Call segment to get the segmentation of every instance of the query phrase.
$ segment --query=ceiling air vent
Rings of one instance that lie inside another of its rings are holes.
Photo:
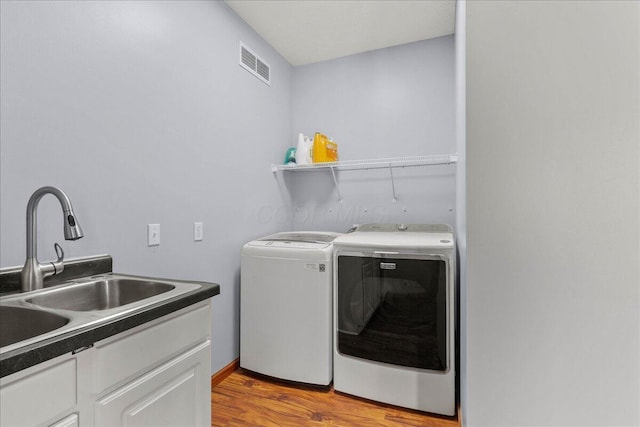
[[[240,66],[241,66],[255,76],[268,85],[270,85],[270,67],[251,50],[241,42],[240,45]]]

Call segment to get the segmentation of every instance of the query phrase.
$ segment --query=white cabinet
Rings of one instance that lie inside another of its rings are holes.
[[[29,426],[74,427],[97,426],[109,427],[120,426],[172,426],[209,426],[211,410],[210,401],[210,329],[211,303],[206,301],[168,315],[96,343],[90,348],[74,355],[68,354],[5,377],[0,382],[0,426]]]
[[[115,385],[134,378],[163,362],[179,355],[202,343],[209,342],[210,330],[210,304],[194,306],[186,312],[181,311],[176,315],[170,315],[151,323],[140,326],[131,330],[96,343],[91,350],[93,358],[91,366],[94,379],[94,392],[99,393],[107,392]]]
[[[181,426],[201,426],[210,425],[210,406],[203,403],[199,397],[205,396],[210,403],[210,381],[208,377],[210,347],[208,342],[200,345],[131,382],[98,400],[95,405],[95,426],[108,427],[119,425],[134,426],[174,427]]]
[[[135,426],[210,426],[210,305],[208,304],[158,324],[115,337],[98,344],[93,348],[93,386],[98,395],[94,408],[95,426],[109,427],[118,425]]]
[[[76,406],[77,398],[76,375],[76,359],[68,355],[40,364],[4,378],[0,382],[0,425],[13,427],[26,426],[49,425],[73,412]]]

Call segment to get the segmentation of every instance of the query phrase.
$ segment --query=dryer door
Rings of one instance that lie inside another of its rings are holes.
[[[340,354],[397,365],[440,371],[447,370],[447,267],[447,260],[437,255],[429,256],[422,255],[416,256],[402,254],[378,255],[374,253],[364,254],[343,253],[337,255],[337,348]]]

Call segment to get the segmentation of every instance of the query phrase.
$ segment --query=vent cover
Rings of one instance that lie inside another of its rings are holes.
[[[249,48],[240,41],[240,60],[239,65],[268,85],[270,85],[270,67]]]

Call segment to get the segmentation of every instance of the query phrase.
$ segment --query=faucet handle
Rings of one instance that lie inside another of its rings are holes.
[[[53,265],[54,269],[53,275],[55,275],[62,272],[64,268],[64,263],[63,265],[64,257],[64,252],[62,248],[58,243],[54,243],[54,247],[57,257],[57,261],[50,263]]]
[[[54,243],[54,247],[57,257],[58,257],[57,262],[62,262],[64,259],[64,252],[62,248],[58,243]]]

